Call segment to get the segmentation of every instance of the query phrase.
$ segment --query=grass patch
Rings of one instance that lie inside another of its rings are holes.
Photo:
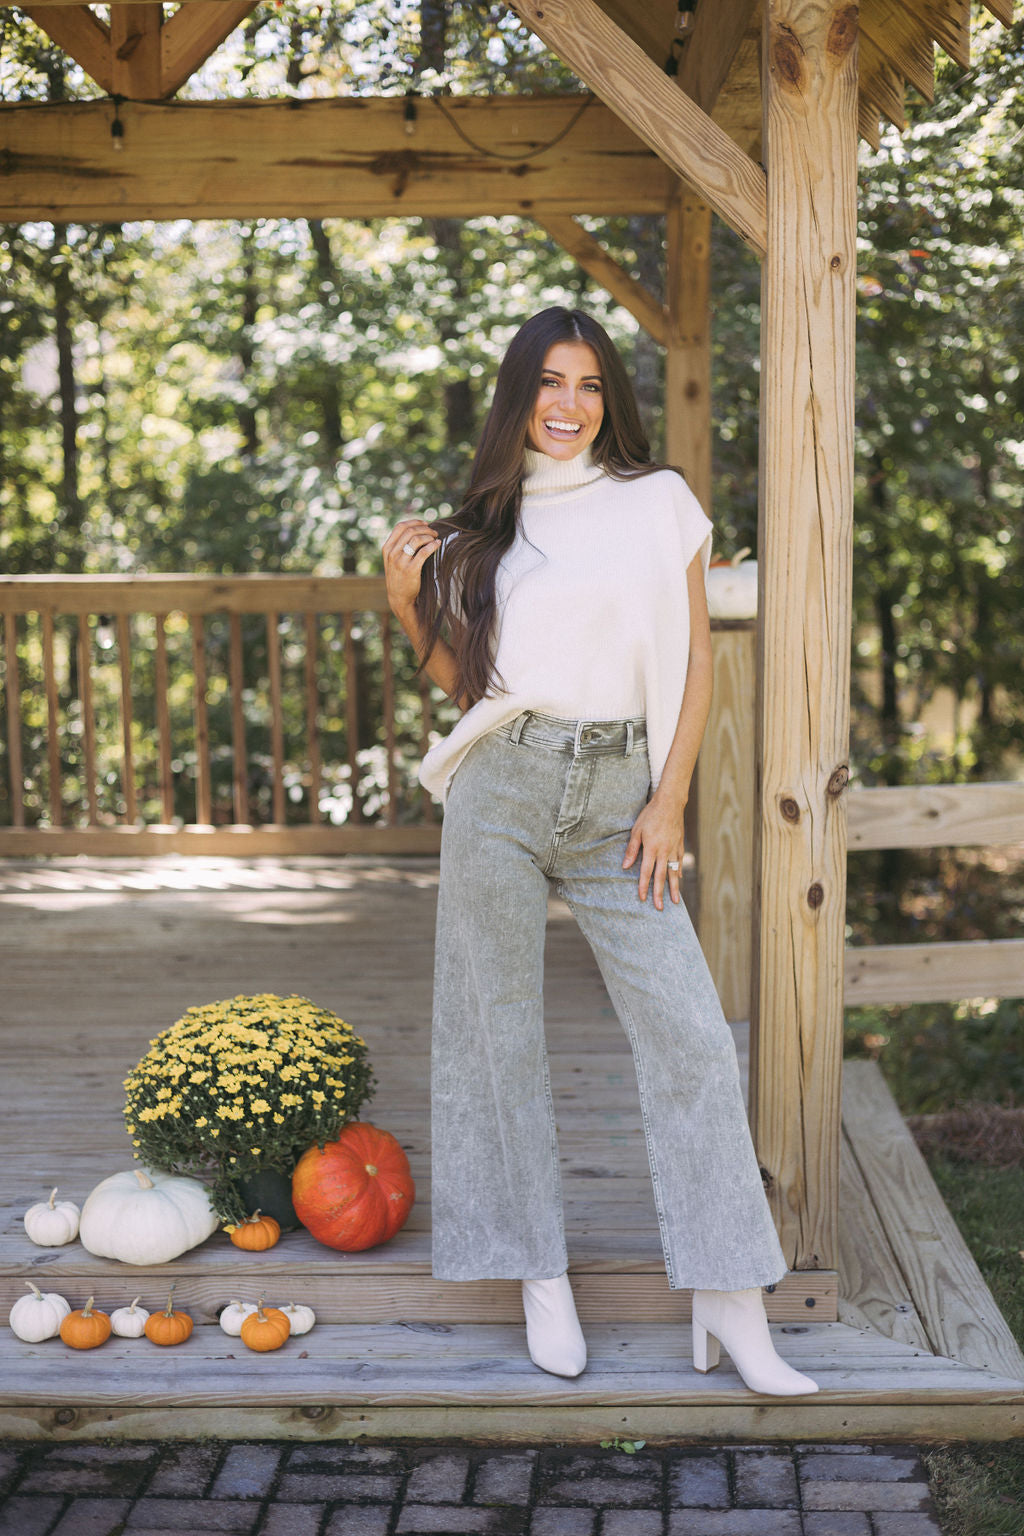
[[[925,1452],[923,1457],[944,1536],[1024,1536],[1024,1444],[980,1444],[949,1446]]]

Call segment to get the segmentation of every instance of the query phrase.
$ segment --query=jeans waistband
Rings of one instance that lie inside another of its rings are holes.
[[[515,718],[507,729],[508,740],[515,746],[522,743],[573,754],[611,754],[629,757],[635,748],[645,746],[647,738],[646,721],[642,718],[624,721],[563,719],[527,710]]]

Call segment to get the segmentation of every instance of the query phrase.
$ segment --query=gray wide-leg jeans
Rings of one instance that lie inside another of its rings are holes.
[[[632,1046],[669,1286],[731,1290],[776,1283],[787,1269],[767,1202],[747,1123],[733,1038],[685,907],[665,899],[663,912],[637,898],[638,866],[620,868],[631,827],[650,794],[645,722],[570,722],[530,712],[479,740],[455,772],[444,817],[437,930],[432,1057],[433,1270],[438,1279],[551,1278],[568,1269],[555,1124],[543,1023],[543,949],[549,884],[567,901],[599,964],[607,989]]]

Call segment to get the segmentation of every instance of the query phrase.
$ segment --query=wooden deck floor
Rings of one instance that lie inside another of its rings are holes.
[[[5,1330],[0,1341],[0,1433],[10,1436],[169,1435],[466,1435],[473,1438],[771,1438],[1003,1436],[1024,1433],[1024,1363],[874,1068],[851,1066],[846,1081],[840,1277],[791,1275],[769,1302],[787,1357],[823,1383],[818,1397],[786,1404],[747,1393],[730,1363],[702,1378],[687,1364],[689,1299],[665,1284],[629,1051],[588,953],[564,907],[552,905],[548,951],[548,1019],[573,1281],[591,1349],[591,1366],[575,1383],[544,1376],[526,1360],[515,1284],[443,1285],[430,1277],[427,1061],[436,865],[412,859],[380,867],[361,861],[169,861],[0,865],[0,964],[4,1070],[0,1095],[0,1307],[22,1295],[26,1277],[80,1304],[91,1291],[109,1309],[141,1292],[149,1306],[165,1295],[168,1276],[199,1324],[190,1344],[170,1353],[133,1340],[79,1356],[56,1341],[28,1348]],[[100,1178],[130,1163],[121,1121],[122,1079],[153,1037],[192,1003],[261,990],[304,993],[345,1016],[367,1039],[380,1086],[367,1116],[394,1131],[408,1149],[419,1192],[411,1222],[392,1244],[362,1255],[339,1256],[297,1232],[266,1255],[241,1255],[220,1234],[172,1265],[148,1271],[90,1258],[79,1245],[39,1250],[25,1240],[20,1215],[55,1184],[79,1202]],[[268,1362],[220,1333],[215,1314],[230,1299],[265,1291],[273,1299],[310,1301],[319,1326]]]

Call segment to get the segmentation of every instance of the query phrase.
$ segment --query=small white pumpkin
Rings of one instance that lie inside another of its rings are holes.
[[[727,565],[713,564],[708,571],[706,587],[710,617],[720,619],[749,619],[757,616],[758,574],[757,561],[744,559],[751,551],[743,548]]]
[[[314,1325],[316,1319],[313,1309],[305,1305],[290,1303],[280,1309],[288,1319],[291,1335],[300,1335],[308,1333]]]
[[[136,1296],[129,1306],[116,1309],[109,1315],[113,1334],[120,1337],[129,1338],[141,1337],[144,1333],[146,1321],[150,1315],[147,1310],[139,1307],[138,1303],[141,1298]]]
[[[240,1337],[242,1325],[246,1317],[257,1311],[257,1304],[233,1300],[220,1312],[219,1323],[221,1328],[229,1337]]]
[[[9,1326],[20,1340],[30,1343],[37,1343],[59,1334],[61,1322],[72,1310],[68,1300],[55,1293],[43,1293],[31,1282],[25,1282],[32,1292],[31,1296],[20,1298],[12,1307],[9,1316]]]
[[[62,1246],[73,1241],[79,1231],[80,1207],[69,1201],[54,1202],[58,1191],[54,1187],[48,1201],[34,1204],[27,1210],[23,1219],[26,1234],[33,1243],[40,1246]]]
[[[151,1170],[134,1169],[107,1177],[90,1193],[82,1212],[79,1237],[84,1247],[93,1255],[136,1265],[165,1264],[207,1239],[218,1228],[218,1219],[211,1206],[207,1187],[195,1180]]]

